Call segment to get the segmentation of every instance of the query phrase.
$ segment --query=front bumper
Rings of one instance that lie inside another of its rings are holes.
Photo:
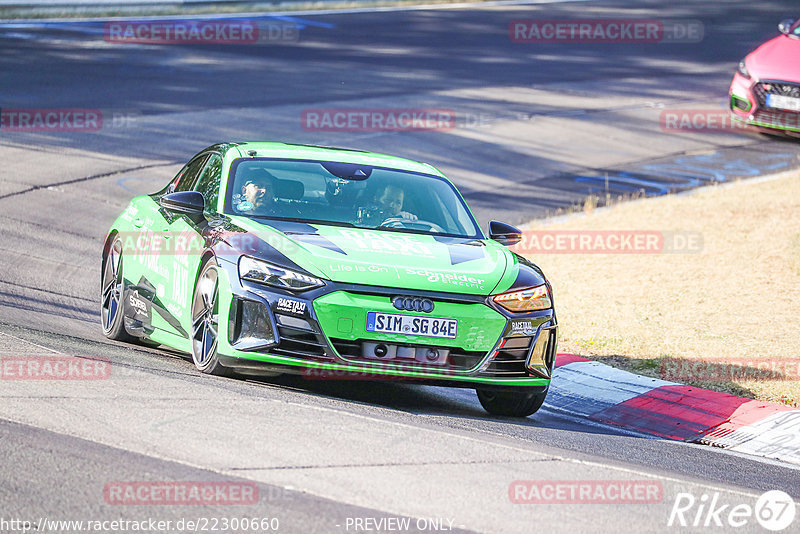
[[[234,264],[222,263],[230,283],[220,286],[221,309],[218,353],[222,364],[240,370],[293,373],[321,379],[405,380],[454,386],[490,386],[545,387],[550,383],[557,347],[557,321],[553,309],[526,314],[510,314],[484,297],[446,293],[413,291],[327,282],[325,287],[299,293],[239,281]],[[367,311],[414,315],[424,314],[399,311],[392,306],[391,299],[398,294],[431,299],[436,306],[431,316],[459,319],[456,339],[431,338],[411,335],[368,332],[366,326]],[[389,358],[377,356],[375,350],[379,344],[389,351]]]
[[[800,82],[793,82],[773,80],[764,80],[748,79],[737,72],[734,76],[729,92],[730,101],[729,108],[734,118],[754,127],[773,131],[777,130],[787,132],[800,132],[800,112],[767,107],[767,94],[774,94],[783,96],[800,97]]]

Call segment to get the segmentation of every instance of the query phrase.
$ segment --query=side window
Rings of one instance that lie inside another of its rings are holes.
[[[221,156],[214,154],[209,159],[202,172],[194,190],[203,194],[205,201],[205,211],[208,213],[215,213],[219,195],[221,180],[223,160]]]
[[[191,191],[204,164],[207,159],[207,155],[202,155],[191,161],[179,174],[177,178],[177,182],[172,191],[174,192]]]

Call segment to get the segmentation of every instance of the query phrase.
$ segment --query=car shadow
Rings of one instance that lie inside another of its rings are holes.
[[[586,434],[619,435],[622,431],[612,427],[590,423],[577,416],[573,417],[551,411],[547,401],[539,412],[524,418],[516,417],[494,416],[483,410],[473,388],[433,386],[396,381],[337,380],[312,380],[296,375],[282,375],[268,378],[251,376],[243,377],[252,382],[298,390],[310,394],[355,404],[380,407],[414,416],[434,417],[440,420],[452,418],[461,421],[466,421],[493,426],[500,424],[504,427],[533,428],[554,428],[576,431]]]

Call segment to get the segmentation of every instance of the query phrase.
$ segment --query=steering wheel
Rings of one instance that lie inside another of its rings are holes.
[[[444,229],[437,224],[429,221],[419,219],[413,220],[400,217],[389,217],[382,222],[378,227],[395,228],[403,228],[427,231],[431,232],[444,233]]]

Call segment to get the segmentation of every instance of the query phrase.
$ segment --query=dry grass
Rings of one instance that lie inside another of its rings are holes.
[[[621,204],[602,210],[588,209],[586,216],[574,216],[553,224],[538,221],[530,224],[529,230],[644,230],[701,232],[703,240],[702,252],[690,254],[538,254],[528,256],[545,270],[552,283],[561,326],[560,351],[583,355],[643,374],[658,376],[662,358],[746,360],[800,358],[800,175],[766,182],[741,182],[731,186],[706,188],[689,195],[670,196]],[[800,384],[796,375],[789,380],[694,382],[698,386],[795,406],[800,403]]]

